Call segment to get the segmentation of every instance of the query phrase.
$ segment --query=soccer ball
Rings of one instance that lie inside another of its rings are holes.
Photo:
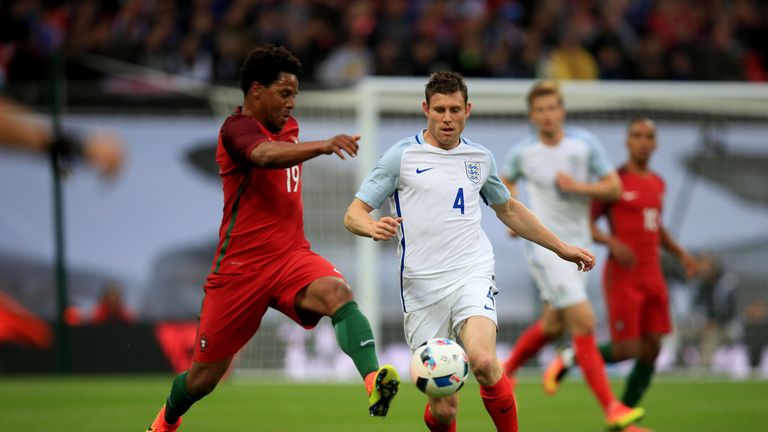
[[[451,339],[441,338],[436,338],[419,347],[412,355],[410,367],[411,378],[419,390],[431,397],[445,397],[453,394],[462,388],[469,374],[469,365],[467,355],[460,345]]]

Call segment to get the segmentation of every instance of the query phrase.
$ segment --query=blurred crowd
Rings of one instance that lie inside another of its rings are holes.
[[[304,80],[328,86],[348,85],[367,75],[424,75],[435,70],[450,68],[471,76],[521,78],[683,80],[738,80],[765,81],[768,77],[768,2],[758,0],[282,0],[18,0],[0,3],[0,82],[44,79],[50,54],[60,48],[71,60],[81,54],[98,54],[205,81],[235,82],[244,56],[256,45],[270,43],[288,46],[301,60],[305,68]],[[83,72],[70,71],[69,79],[87,79]]]

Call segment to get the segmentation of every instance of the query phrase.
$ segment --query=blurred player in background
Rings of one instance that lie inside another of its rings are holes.
[[[312,251],[304,235],[301,172],[303,162],[321,155],[334,154],[343,159],[357,154],[359,136],[339,135],[322,141],[298,142],[299,125],[291,115],[297,93],[301,63],[284,47],[267,46],[254,49],[246,59],[241,72],[241,87],[244,93],[243,105],[227,118],[221,127],[216,157],[223,183],[224,197],[224,213],[220,231],[220,239],[206,285],[191,368],[175,378],[170,394],[148,430],[154,432],[176,431],[181,423],[181,416],[198,400],[212,392],[231,364],[233,357],[256,332],[268,307],[278,310],[305,328],[312,329],[324,315],[331,317],[339,345],[352,359],[364,380],[369,396],[369,413],[373,416],[385,416],[400,384],[396,369],[387,365],[379,368],[373,335],[368,321],[353,300],[351,288],[333,265]]]
[[[398,234],[401,269],[401,292],[406,340],[412,351],[434,337],[460,338],[466,350],[473,373],[480,385],[482,400],[498,431],[518,431],[515,401],[510,380],[503,373],[496,356],[497,315],[495,298],[497,291],[494,274],[494,257],[491,244],[481,227],[481,202],[491,206],[500,220],[523,237],[539,244],[555,253],[571,267],[586,271],[592,268],[595,259],[587,250],[566,244],[545,227],[523,204],[511,198],[498,175],[494,158],[486,148],[461,136],[471,109],[463,76],[454,72],[439,72],[432,75],[426,87],[422,109],[427,120],[427,128],[398,142],[387,151],[364,180],[345,216],[345,225],[352,233],[377,240],[387,240]],[[424,420],[430,431],[455,431],[459,397],[455,394],[444,398],[430,398],[424,413]],[[397,215],[373,219],[370,213],[387,199]]]
[[[682,264],[689,278],[697,274],[698,262],[671,237],[662,224],[661,213],[664,191],[664,181],[648,167],[650,158],[656,147],[656,128],[652,119],[640,118],[630,121],[626,141],[629,159],[619,170],[623,191],[619,200],[614,202],[595,200],[592,205],[592,236],[595,241],[607,245],[610,253],[604,272],[604,295],[610,326],[611,342],[599,346],[604,362],[611,363],[635,358],[635,363],[627,379],[622,401],[626,406],[635,407],[650,384],[661,345],[662,336],[671,332],[672,328],[667,290],[661,267],[660,246],[677,257]],[[549,367],[550,373],[560,380],[572,364],[573,350],[569,348],[562,351]],[[608,219],[610,232],[603,232],[594,221],[604,214]],[[643,428],[632,426],[625,430],[648,431]]]
[[[586,130],[564,127],[565,111],[559,85],[550,81],[542,81],[535,84],[527,96],[530,122],[536,127],[536,134],[511,148],[506,165],[505,184],[516,197],[516,181],[526,179],[532,209],[559,237],[572,244],[585,247],[591,244],[589,217],[590,199],[617,200],[621,192],[620,180],[600,143]],[[522,333],[504,366],[506,374],[512,376],[517,369],[549,342],[558,339],[566,330],[570,333],[576,353],[576,359],[589,386],[603,408],[606,425],[612,428],[622,428],[639,420],[645,414],[642,408],[629,408],[616,399],[611,389],[595,338],[595,317],[586,292],[587,279],[585,274],[564,263],[546,249],[530,244],[526,254],[531,272],[544,302],[542,317]],[[544,373],[544,388],[549,395],[555,392],[557,383],[556,378]]]
[[[0,144],[12,149],[36,152],[42,154],[55,150],[66,162],[76,159],[81,159],[100,174],[106,177],[111,177],[118,173],[124,161],[124,153],[119,140],[114,134],[105,131],[88,133],[81,137],[73,135],[63,135],[55,137],[51,128],[47,123],[41,120],[39,115],[7,98],[0,96]]]

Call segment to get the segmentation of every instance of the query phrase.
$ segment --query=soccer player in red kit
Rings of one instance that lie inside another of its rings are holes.
[[[626,406],[635,407],[650,384],[661,345],[662,336],[671,332],[672,328],[666,284],[661,269],[659,247],[662,247],[679,258],[689,278],[695,274],[698,266],[696,260],[670,236],[661,221],[662,204],[665,186],[662,178],[649,169],[649,160],[656,147],[656,129],[653,120],[641,117],[630,122],[627,134],[628,162],[618,170],[624,190],[617,202],[592,201],[592,232],[594,241],[607,245],[610,253],[604,272],[604,294],[610,326],[611,342],[599,346],[606,364],[635,358],[635,363],[628,377],[622,401]],[[549,366],[548,375],[561,379],[572,362],[573,354],[571,349],[565,349]],[[611,233],[602,232],[594,221],[603,215],[607,216]],[[632,425],[624,431],[646,431],[647,429]]]
[[[241,72],[241,86],[244,93],[243,105],[227,118],[221,128],[216,156],[224,192],[224,213],[220,231],[220,239],[207,280],[198,329],[192,367],[175,378],[170,394],[148,431],[155,432],[175,432],[181,423],[181,416],[197,401],[211,392],[228,369],[234,356],[256,332],[268,306],[278,310],[305,328],[312,329],[324,315],[331,317],[339,345],[352,359],[365,382],[369,397],[369,413],[373,416],[385,416],[399,385],[398,372],[389,364],[379,368],[372,329],[354,301],[349,285],[333,265],[312,251],[304,234],[301,177],[302,162],[320,155],[334,153],[343,159],[357,154],[359,136],[339,135],[322,141],[299,142],[299,125],[291,115],[298,90],[298,78],[302,64],[284,47],[268,46],[254,49],[246,59]]]

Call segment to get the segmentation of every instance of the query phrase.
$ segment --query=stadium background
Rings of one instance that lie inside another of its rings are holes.
[[[202,294],[200,287],[208,270],[220,220],[221,192],[211,157],[221,119],[238,103],[237,68],[249,49],[259,43],[287,44],[307,66],[297,110],[304,139],[322,138],[343,131],[372,130],[363,141],[365,155],[352,163],[321,157],[304,165],[305,222],[312,246],[341,268],[378,324],[381,357],[405,370],[408,354],[403,344],[394,244],[383,244],[373,252],[344,230],[341,218],[359,183],[359,175],[390,143],[423,127],[419,109],[420,87],[429,71],[452,67],[470,77],[470,97],[477,109],[465,134],[489,147],[501,163],[509,145],[527,131],[522,95],[536,77],[563,78],[570,124],[589,128],[602,140],[615,164],[624,160],[623,136],[627,121],[636,114],[652,115],[659,123],[659,147],[652,164],[668,181],[664,221],[685,247],[717,257],[724,272],[712,285],[680,280],[674,260],[666,261],[677,331],[667,342],[659,365],[667,377],[691,376],[692,382],[736,378],[766,389],[768,354],[750,366],[749,346],[765,347],[768,342],[768,224],[765,185],[768,170],[766,68],[768,60],[768,6],[758,1],[388,1],[208,1],[187,2],[119,1],[21,1],[0,3],[0,80],[5,93],[48,113],[56,59],[64,66],[57,87],[64,100],[64,128],[89,129],[97,125],[116,129],[124,141],[129,159],[124,173],[109,185],[85,170],[77,170],[64,181],[68,304],[88,315],[106,282],[116,282],[139,320],[131,325],[92,326],[85,320],[71,329],[69,369],[79,373],[183,370]],[[59,318],[57,311],[51,173],[47,160],[0,149],[0,290],[53,327]],[[240,355],[232,377],[353,381],[355,368],[336,348],[329,323],[309,334],[271,313],[261,332]],[[496,249],[501,311],[500,354],[505,354],[521,328],[537,315],[539,302],[523,262],[521,242],[510,240],[490,212],[482,221]],[[32,348],[8,341],[0,344],[0,387],[12,388],[11,375],[62,371],[53,347]],[[591,275],[590,293],[599,314],[603,313],[598,270]],[[532,374],[552,353],[547,351],[528,366]],[[380,80],[371,76],[412,76],[411,80]],[[163,396],[164,391],[144,397],[150,405]],[[609,370],[621,377],[627,364]],[[379,105],[391,93],[402,98]],[[376,106],[374,126],[366,117]]]

